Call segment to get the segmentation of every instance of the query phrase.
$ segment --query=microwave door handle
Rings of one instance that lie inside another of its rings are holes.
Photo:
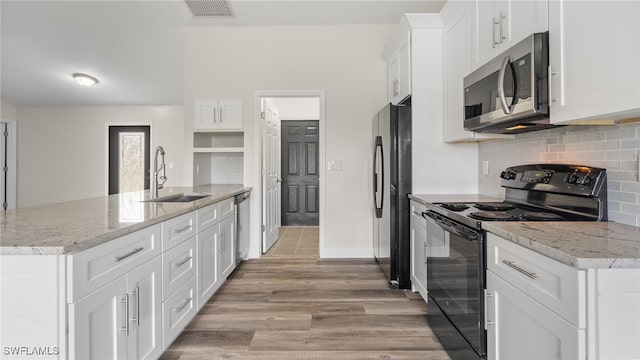
[[[506,68],[510,63],[510,56],[506,56],[503,60],[502,64],[500,68],[498,82],[498,93],[502,109],[505,114],[511,114],[511,106],[507,102],[505,94],[504,83]]]

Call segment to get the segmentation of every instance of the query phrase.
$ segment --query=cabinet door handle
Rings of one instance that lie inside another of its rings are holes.
[[[532,279],[536,279],[538,276],[537,274],[526,270],[522,268],[517,265],[513,261],[503,260],[502,262],[506,265]]]
[[[494,324],[494,321],[492,321],[488,320],[488,308],[489,308],[488,304],[488,300],[489,298],[493,298],[494,295],[489,293],[486,289],[484,289],[485,297],[484,305],[485,323],[484,329],[488,331],[488,326]]]
[[[190,261],[192,258],[193,257],[189,256],[187,257],[183,260],[180,262],[175,264],[175,267],[178,268],[179,268]]]
[[[141,247],[133,249],[131,252],[130,252],[124,255],[115,257],[113,258],[115,262],[119,262],[141,251],[145,248],[142,247]]]
[[[553,71],[551,66],[549,64],[548,69],[548,87],[547,85],[548,91],[548,96],[551,102],[557,102],[557,98],[553,97],[552,94],[551,90],[552,88],[552,76],[556,76],[557,74],[558,73]]]
[[[178,313],[179,313],[191,302],[192,298],[187,298],[189,299],[185,299],[182,304],[174,309],[175,312]]]
[[[136,326],[139,327],[140,323],[140,315],[139,317],[140,311],[140,297],[139,299],[140,294],[140,290],[138,286],[137,285],[134,291],[130,296],[135,297],[136,301],[136,305],[135,306],[136,310],[135,317],[132,318],[128,321],[134,321],[136,322]]]
[[[118,330],[125,332],[126,336],[129,336],[129,294],[125,294],[125,297],[119,301],[122,304],[124,304],[125,314],[125,323],[124,327],[123,327]]]
[[[503,40],[506,40],[506,36],[505,38],[504,33],[503,27],[504,25],[504,21],[506,18],[506,17],[501,10],[500,13],[500,17],[499,21],[500,31],[499,33],[500,37],[500,43],[503,43]]]
[[[399,94],[399,80],[395,79],[393,82],[393,97],[398,96]]]
[[[192,227],[192,225],[187,225],[182,228],[177,230],[175,230],[176,235],[177,234],[180,234],[186,231],[191,229]]]
[[[213,123],[215,124],[217,121],[217,111],[215,110],[217,110],[214,106],[213,113]]]
[[[492,19],[492,48],[495,48],[499,43],[500,42],[496,40],[496,28],[499,24],[499,23],[494,16]]]
[[[219,107],[219,121],[221,125],[223,121],[223,112],[222,107]]]

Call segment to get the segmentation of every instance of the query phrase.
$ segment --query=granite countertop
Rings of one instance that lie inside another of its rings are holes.
[[[161,197],[182,193],[188,194],[197,193],[211,194],[211,196],[188,203],[140,202],[150,198],[149,190],[79,200],[69,201],[0,212],[0,255],[55,255],[68,254],[84,250],[141,229],[251,190],[243,185],[206,185],[192,188],[188,187],[176,187],[164,189],[158,194]]]
[[[481,223],[483,229],[560,262],[578,269],[605,268],[640,268],[640,227],[611,222],[515,222],[485,221]],[[503,201],[503,199],[489,196],[471,194],[467,195],[455,194],[411,194],[410,198],[422,203]]]
[[[603,268],[640,268],[640,227],[611,222],[482,222],[483,229],[558,261],[578,269]]]

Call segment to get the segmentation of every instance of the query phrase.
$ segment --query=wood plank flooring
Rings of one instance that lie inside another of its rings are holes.
[[[372,260],[323,260],[316,257],[267,257],[243,262],[223,286],[202,309],[183,333],[163,355],[162,360],[213,359],[307,360],[376,359],[419,359],[444,360],[449,358],[431,331],[426,321],[426,305],[419,296],[408,291],[390,290],[377,264]]]

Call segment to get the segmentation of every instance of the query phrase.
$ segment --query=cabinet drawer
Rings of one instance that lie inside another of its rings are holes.
[[[68,303],[74,302],[91,292],[103,286],[157,255],[161,253],[160,247],[161,229],[159,224],[135,232],[83,251],[68,256],[67,269],[67,274],[70,285],[67,287]]]
[[[197,230],[195,219],[196,215],[194,211],[189,213],[185,214],[169,220],[162,223],[163,247],[163,251],[166,251],[179,244],[183,241],[195,235]]]
[[[487,268],[509,283],[561,316],[577,327],[586,328],[586,301],[585,272],[568,266],[490,233],[487,233]]]
[[[163,271],[163,278],[162,299],[165,299],[184,284],[196,274],[196,239],[195,236],[180,244],[174,247],[162,255]]]
[[[196,211],[197,217],[198,231],[201,232],[217,223],[220,219],[219,214],[219,208],[218,203],[214,203],[214,204],[207,206]]]
[[[219,207],[219,219],[223,219],[234,213],[234,197],[227,199],[217,203]]]
[[[197,210],[197,215],[198,231],[202,231],[212,226],[217,223],[221,220],[234,213],[234,198],[227,199]]]
[[[181,333],[191,320],[197,314],[196,297],[196,280],[193,276],[189,281],[180,288],[165,301],[162,303],[163,317],[163,344],[165,349],[169,347],[176,337]]]

